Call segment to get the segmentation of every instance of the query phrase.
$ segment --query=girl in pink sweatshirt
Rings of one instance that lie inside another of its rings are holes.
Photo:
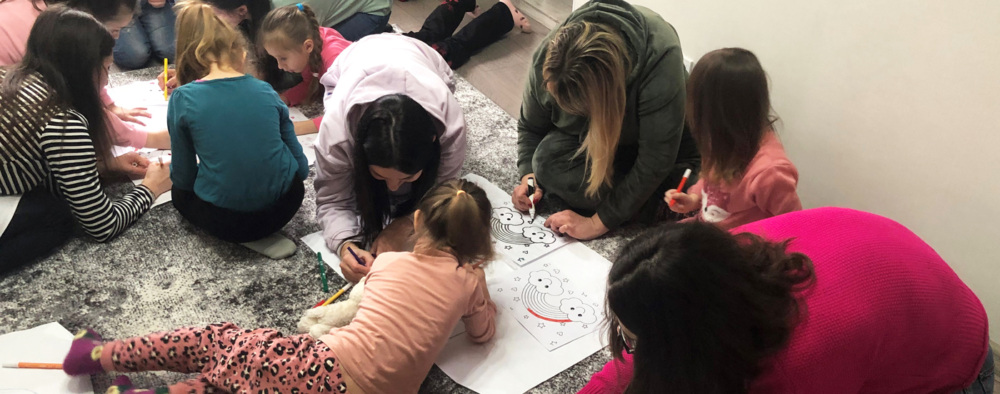
[[[346,326],[334,329],[317,340],[306,334],[285,337],[273,329],[242,330],[230,323],[183,329],[105,343],[92,331],[81,332],[74,341],[63,365],[69,375],[97,374],[106,371],[128,372],[162,370],[199,374],[196,378],[165,387],[148,390],[133,389],[127,378],[114,381],[119,393],[128,394],[229,392],[310,393],[416,393],[458,321],[463,320],[469,340],[482,344],[494,336],[496,308],[488,295],[482,263],[491,260],[493,252],[490,231],[491,205],[483,190],[469,181],[455,180],[438,186],[422,200],[415,214],[415,226],[419,239],[413,253],[383,253],[374,262],[365,284],[365,294],[354,320]]]
[[[797,169],[786,156],[783,148],[774,131],[768,92],[767,77],[753,52],[738,48],[725,48],[708,53],[700,59],[692,71],[687,88],[686,118],[701,153],[702,163],[700,178],[686,193],[673,189],[666,191],[665,199],[672,211],[683,214],[701,209],[694,220],[714,223],[725,229],[773,216],[802,209],[796,190],[798,175]]]
[[[321,99],[324,91],[323,87],[319,82],[319,77],[332,65],[334,61],[351,43],[334,29],[320,26],[312,9],[307,5],[299,3],[274,9],[267,14],[262,23],[260,30],[260,43],[268,55],[276,59],[279,69],[293,73],[301,73],[302,82],[282,93],[283,98],[289,106],[315,102]],[[314,127],[303,129],[301,125],[297,125],[298,134],[307,134],[318,130],[322,118],[318,117],[312,121]]]
[[[929,245],[899,223],[873,214],[841,208],[822,208],[795,212],[763,220],[726,232],[715,226],[699,223],[671,224],[666,231],[650,231],[625,247],[609,272],[606,300],[611,318],[609,341],[614,358],[580,393],[768,393],[772,394],[909,393],[992,393],[993,361],[989,345],[987,316],[979,299]]]

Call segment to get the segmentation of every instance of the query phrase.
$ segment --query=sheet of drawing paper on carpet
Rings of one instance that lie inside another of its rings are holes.
[[[526,279],[533,271],[560,271],[556,276],[572,285],[572,289],[591,303],[603,304],[607,274],[612,263],[580,242],[569,242],[564,246],[546,254],[518,270],[488,277],[491,295],[498,307],[496,335],[492,341],[482,345],[474,344],[463,335],[452,337],[438,358],[437,365],[456,382],[481,394],[524,392],[550,378],[603,348],[601,329],[594,329],[601,324],[602,313],[586,329],[576,328],[584,331],[578,339],[564,343],[551,344],[549,340],[544,344],[518,318],[523,318],[523,312],[512,302],[513,298],[497,292],[499,285],[509,285],[516,275]],[[464,176],[486,190],[492,201],[510,201],[510,196],[482,177],[472,174]],[[542,318],[528,315],[533,324],[547,324],[542,330],[551,330],[551,325]],[[518,296],[523,295],[524,288],[518,288]],[[553,299],[548,302],[554,304],[558,301]],[[594,308],[597,313],[601,312],[601,308]],[[557,337],[559,331],[552,331]]]
[[[74,336],[58,323],[53,322],[22,331],[0,335],[0,363],[34,362],[39,363],[61,363],[68,352]],[[93,393],[90,376],[71,377],[61,370],[0,368],[0,393],[7,394],[88,393]]]

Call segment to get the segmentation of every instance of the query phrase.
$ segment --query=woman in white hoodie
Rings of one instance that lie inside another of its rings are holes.
[[[376,253],[411,249],[412,213],[417,202],[437,183],[458,177],[466,154],[465,121],[459,104],[453,95],[455,85],[451,68],[435,50],[418,40],[400,35],[383,34],[367,37],[353,44],[341,54],[320,80],[326,88],[324,99],[325,111],[316,145],[317,161],[316,193],[317,215],[327,246],[341,257],[342,272],[348,280],[355,282],[367,274]],[[350,253],[355,253],[364,264],[360,264]]]

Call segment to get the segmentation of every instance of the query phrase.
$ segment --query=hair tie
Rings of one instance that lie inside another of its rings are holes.
[[[296,4],[297,8],[301,11],[304,11],[304,7],[302,3],[298,3]]]
[[[456,192],[456,196],[460,195],[466,192],[463,190],[459,190]]]

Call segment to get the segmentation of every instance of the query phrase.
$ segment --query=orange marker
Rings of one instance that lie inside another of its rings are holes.
[[[3,368],[35,369],[61,369],[63,368],[62,364],[56,363],[41,363],[21,362],[16,363],[3,363]]]
[[[681,181],[676,189],[678,192],[682,192],[682,190],[685,184],[691,173],[691,169],[687,169],[684,174]],[[675,199],[671,199],[668,205],[672,207],[675,203]]]

